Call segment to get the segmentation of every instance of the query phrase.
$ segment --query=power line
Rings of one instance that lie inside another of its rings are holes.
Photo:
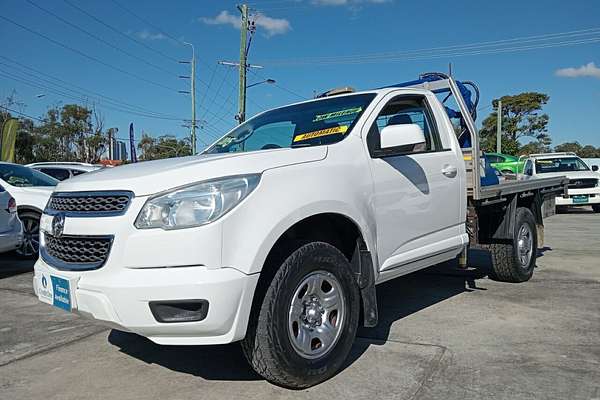
[[[4,106],[0,105],[0,108],[4,109],[8,111],[29,119],[44,123],[46,122],[46,120],[23,113]],[[117,137],[116,136],[112,138],[123,141],[128,141],[131,139],[127,138]],[[82,131],[78,133],[92,135],[96,135],[96,133]],[[139,139],[134,139],[135,141],[139,141]]]
[[[170,56],[158,50],[135,38],[131,36],[124,33],[118,29],[107,23],[85,10],[74,4],[68,0],[62,0],[67,4],[95,21],[100,24],[131,41],[138,44],[151,51],[169,60],[175,62],[179,61],[175,58]]]
[[[71,89],[66,86],[55,83],[45,79],[40,78],[36,75],[27,73],[23,71],[18,71],[21,73],[37,79],[43,80],[56,86],[68,90],[81,93],[85,95],[89,93],[118,105],[146,113],[161,116],[174,117],[170,115],[155,111],[136,105],[108,96],[102,94],[74,84],[66,81],[55,76],[48,74],[24,64],[1,55],[0,58],[4,59],[20,67],[33,72],[37,74],[73,87],[80,90],[75,90]],[[14,68],[13,66],[0,62],[0,64],[10,68]]]
[[[309,99],[305,96],[299,94],[279,84],[276,81],[272,84],[276,87],[286,92],[303,100]],[[267,78],[263,75],[251,69],[250,68],[250,72],[261,79],[266,80]]]
[[[53,12],[47,9],[42,7],[35,3],[31,0],[25,0],[34,7],[52,16],[62,22],[81,32],[106,45],[132,58],[158,70],[166,73],[170,75],[174,75],[172,72],[160,66],[135,55],[115,45],[92,33],[69,21],[65,19]]]
[[[0,76],[25,84],[29,86],[44,90],[67,99],[75,99],[79,101],[86,102],[90,100],[90,98],[83,97],[71,94],[31,80],[10,74],[3,70],[0,70]],[[97,103],[101,104],[108,109],[127,114],[140,116],[150,118],[175,121],[181,121],[181,118],[160,117],[155,115],[138,112],[130,110],[125,110],[120,108],[96,101]]]
[[[113,3],[139,20],[155,29],[159,32],[175,42],[180,44],[183,45],[183,41],[174,37],[168,33],[163,30],[159,27],[146,19],[137,14],[133,11],[115,0],[111,0]]]
[[[399,52],[392,52],[359,54],[344,56],[311,57],[273,60],[264,62],[273,65],[322,65],[345,64],[357,64],[373,62],[384,62],[406,60],[415,60],[435,58],[485,54],[490,54],[537,49],[542,48],[559,47],[599,42],[600,37],[596,36],[600,33],[600,27],[580,30],[546,34],[459,45],[437,47]],[[575,37],[593,36],[588,38],[574,39]]]
[[[35,117],[29,115],[7,107],[0,105],[0,108],[4,109],[10,112],[14,113],[23,117],[30,118],[28,119],[36,120],[40,122],[45,122],[42,119]]]
[[[148,79],[141,77],[140,76],[105,62],[95,57],[81,51],[56,40],[16,22],[0,14],[0,18],[18,27],[42,38],[54,44],[100,64],[119,72],[139,80],[170,91],[178,92],[178,90]]]

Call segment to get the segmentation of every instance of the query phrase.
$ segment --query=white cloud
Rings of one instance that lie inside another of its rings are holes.
[[[210,25],[214,25],[229,24],[238,29],[240,28],[240,18],[231,14],[227,11],[223,9],[215,18],[201,17],[199,19],[200,21]]]
[[[273,18],[261,13],[255,15],[254,21],[259,31],[264,30],[264,33],[268,36],[287,33],[291,28],[291,24],[287,19],[281,18]],[[211,25],[230,25],[236,29],[240,29],[240,17],[229,13],[229,12],[225,10],[220,12],[215,18],[201,17],[198,19],[203,23]]]
[[[160,33],[153,33],[146,29],[143,30],[135,33],[136,36],[141,39],[146,40],[161,40],[166,39],[166,36],[159,32]]]
[[[555,71],[555,75],[562,77],[574,78],[583,77],[594,77],[600,79],[600,68],[596,66],[594,62],[591,62],[587,64],[580,67],[572,67],[559,69]]]

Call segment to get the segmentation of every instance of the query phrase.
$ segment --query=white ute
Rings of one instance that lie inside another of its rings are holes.
[[[243,352],[254,369],[271,382],[289,388],[305,388],[329,378],[339,370],[351,349],[358,325],[373,326],[377,323],[376,284],[463,255],[469,243],[490,248],[494,261],[494,277],[502,281],[521,282],[531,278],[536,258],[537,234],[543,227],[540,205],[565,189],[563,178],[480,187],[478,142],[473,123],[453,79],[443,79],[435,84],[453,93],[465,116],[466,134],[472,136],[472,147],[461,149],[451,122],[437,96],[424,84],[409,88],[394,87],[322,98],[267,111],[236,127],[199,156],[139,163],[79,176],[59,183],[42,217],[41,256],[35,266],[34,288],[40,300],[143,336],[163,345],[208,345],[242,341]]]
[[[575,206],[592,206],[595,213],[600,213],[600,173],[598,173],[598,166],[592,166],[592,169],[580,158],[575,153],[568,152],[562,153],[531,154],[524,164],[523,179],[536,179],[548,177],[564,176],[569,179],[568,190],[567,196],[557,196],[556,201],[556,207]]]

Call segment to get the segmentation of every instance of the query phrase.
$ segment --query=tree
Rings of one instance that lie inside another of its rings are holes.
[[[554,151],[557,152],[572,152],[577,154],[581,151],[582,147],[579,142],[575,141],[576,142],[568,142],[555,146]]]
[[[16,161],[20,163],[28,163],[40,161],[80,161],[94,163],[98,162],[106,147],[107,139],[103,129],[103,118],[96,109],[74,104],[67,104],[60,108],[52,106],[41,119],[41,123],[37,125],[31,120],[26,118],[20,118],[20,127],[17,134],[16,149]],[[0,115],[1,119],[7,115]]]
[[[595,147],[591,145],[587,145],[583,147],[582,147],[580,151],[578,153],[579,156],[583,158],[600,158],[600,148],[595,148]]]
[[[172,135],[165,135],[155,138],[147,134],[143,134],[138,146],[141,152],[140,159],[145,160],[153,160],[191,155],[191,146],[189,138],[179,139]]]
[[[543,146],[548,146],[550,139],[547,130],[547,125],[550,117],[546,114],[540,114],[542,108],[549,100],[549,96],[543,93],[531,92],[527,92],[511,96],[504,96],[499,99],[495,99],[491,102],[496,109],[498,105],[498,100],[502,100],[502,137],[501,137],[503,152],[515,155],[517,154],[521,145],[519,139],[526,138],[531,138],[538,142]],[[496,146],[496,141],[497,111],[494,111],[482,122],[482,128],[480,132],[482,148],[487,151],[494,151]]]

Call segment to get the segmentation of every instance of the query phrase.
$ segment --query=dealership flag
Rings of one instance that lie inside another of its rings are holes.
[[[5,121],[5,122],[1,132],[0,139],[0,161],[14,162],[15,154],[15,145],[17,132],[19,125],[18,120],[12,118]]]
[[[130,133],[130,147],[131,161],[132,163],[136,163],[138,161],[137,158],[135,144],[133,123],[130,123],[129,131]]]

